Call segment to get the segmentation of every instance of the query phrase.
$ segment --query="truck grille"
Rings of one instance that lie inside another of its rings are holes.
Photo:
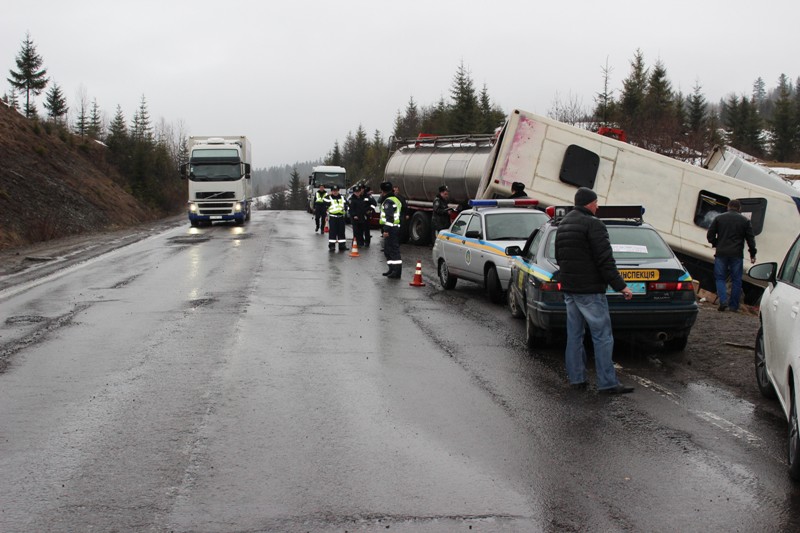
[[[222,215],[231,214],[233,211],[233,203],[223,203],[225,202],[218,203],[208,202],[198,203],[199,214],[204,215]]]
[[[235,193],[231,191],[224,192],[220,191],[215,192],[195,192],[195,199],[200,200],[208,198],[221,200],[226,199],[235,199]]]

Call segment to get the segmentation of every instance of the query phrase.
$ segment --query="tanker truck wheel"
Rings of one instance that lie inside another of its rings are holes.
[[[426,245],[430,242],[431,234],[431,221],[430,214],[422,211],[416,211],[413,215],[410,221],[409,236],[410,243],[416,245]]]

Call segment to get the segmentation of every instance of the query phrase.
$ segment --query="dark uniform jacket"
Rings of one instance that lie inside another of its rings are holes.
[[[433,200],[432,224],[434,230],[439,230],[449,228],[451,223],[449,210],[447,201],[439,195]]]
[[[715,257],[738,258],[743,256],[744,243],[747,242],[750,257],[756,257],[756,248],[754,234],[750,220],[740,213],[734,210],[730,210],[717,216],[712,222],[707,233],[707,240],[716,250]]]
[[[555,242],[555,255],[560,270],[558,279],[561,284],[561,289],[566,292],[590,294],[605,293],[608,285],[618,292],[627,286],[620,275],[613,257],[608,232],[604,223],[598,219],[585,207],[576,207],[559,222]]]
[[[360,222],[364,222],[368,220],[369,216],[367,212],[368,204],[364,200],[363,196],[359,197],[352,195],[348,203],[349,210],[349,214],[352,219],[356,219]]]

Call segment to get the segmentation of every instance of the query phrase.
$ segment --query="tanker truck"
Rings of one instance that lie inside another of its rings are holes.
[[[422,135],[416,138],[405,139],[399,138],[392,141],[393,151],[386,165],[384,178],[401,188],[401,193],[407,197],[411,217],[408,226],[408,241],[413,244],[424,245],[430,243],[432,204],[441,185],[448,186],[453,207],[477,197],[480,182],[495,139],[493,135],[475,135],[441,136]]]
[[[243,224],[250,219],[252,196],[251,173],[251,149],[249,140],[244,136],[215,137],[203,136],[190,136],[188,140],[189,162],[180,166],[181,177],[188,180],[188,215],[191,226],[195,227],[204,223],[210,224],[216,221],[233,221],[237,224]]]
[[[540,206],[572,205],[575,192],[581,186],[592,188],[598,195],[600,204],[632,204],[645,206],[645,220],[656,228],[688,267],[708,273],[714,261],[714,250],[706,241],[706,232],[713,218],[725,210],[729,199],[740,199],[743,213],[750,218],[756,237],[759,262],[780,262],[800,231],[800,200],[798,192],[777,176],[766,173],[717,172],[664,156],[624,142],[521,110],[514,110],[496,135],[421,139],[399,143],[387,162],[385,176],[387,180],[399,183],[408,197],[411,211],[410,241],[422,245],[429,233],[431,203],[441,184],[449,185],[452,201],[468,198],[508,198],[513,182],[523,182],[527,195],[538,200]]]

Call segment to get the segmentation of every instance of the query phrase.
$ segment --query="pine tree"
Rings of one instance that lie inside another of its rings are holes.
[[[645,66],[643,53],[638,48],[635,53],[634,58],[631,62],[631,71],[628,77],[623,82],[623,88],[618,107],[619,117],[617,121],[627,130],[632,134],[638,133],[644,99],[648,89],[647,84],[649,76],[648,70]]]
[[[11,90],[4,95],[3,100],[8,104],[10,108],[15,110],[19,110],[19,103],[17,94],[16,90],[12,88]]]
[[[132,140],[136,142],[149,143],[153,143],[153,131],[145,97],[143,94],[138,109],[134,115],[130,135]]]
[[[86,107],[86,103],[85,99],[80,99],[78,103],[77,116],[73,125],[74,132],[82,137],[86,135],[88,128],[89,120]]]
[[[324,163],[325,165],[336,166],[343,166],[343,159],[341,150],[338,141],[335,141],[334,146],[332,150],[326,157]]]
[[[689,131],[696,134],[702,133],[706,126],[708,115],[708,106],[705,98],[702,92],[702,88],[698,81],[695,85],[692,93],[688,98],[688,123]]]
[[[487,85],[484,84],[479,96],[480,122],[478,133],[482,133],[489,134],[494,133],[495,129],[502,125],[506,117],[504,112],[497,105],[493,105],[490,98]]]
[[[752,99],[758,112],[764,115],[767,111],[766,103],[768,99],[767,98],[766,85],[762,77],[758,77],[755,81],[753,85]]]
[[[48,111],[48,115],[53,122],[57,124],[61,122],[62,117],[66,115],[68,108],[66,104],[66,100],[60,88],[54,81],[46,95],[46,100],[44,104],[45,109]]]
[[[412,96],[410,98],[405,110],[404,114],[402,114],[398,111],[393,134],[397,138],[404,138],[415,137],[420,131],[420,120],[417,105]]]
[[[796,150],[796,136],[797,120],[794,115],[793,102],[791,98],[790,91],[791,86],[788,82],[788,79],[782,77],[779,83],[779,98],[775,103],[771,120],[769,122],[769,127],[772,139],[772,144],[771,155],[776,161],[783,162],[789,161],[794,158]]]
[[[18,71],[10,70],[11,78],[6,79],[14,88],[25,92],[26,96],[25,113],[26,117],[31,118],[36,117],[36,111],[35,104],[32,98],[38,95],[43,91],[47,84],[46,69],[41,68],[43,63],[42,57],[37,53],[36,48],[30,37],[30,33],[26,33],[26,37],[22,44],[21,50],[16,59],[16,63]]]
[[[304,210],[306,207],[307,201],[305,188],[302,183],[298,172],[296,166],[292,170],[290,177],[288,209],[295,210]]]
[[[608,65],[608,59],[605,65],[602,69],[603,79],[603,88],[602,92],[596,94],[594,98],[596,105],[593,115],[595,121],[604,126],[609,125],[612,121],[615,114],[616,103],[613,96],[613,89],[610,89],[610,77],[612,70]]]
[[[101,138],[103,133],[103,123],[101,113],[95,97],[92,103],[91,110],[89,115],[87,132],[89,136],[95,139]]]
[[[475,91],[474,84],[469,72],[462,61],[456,72],[451,89],[451,95],[453,102],[452,110],[449,117],[449,133],[454,134],[463,134],[476,133],[480,128],[480,111],[477,97]]]

